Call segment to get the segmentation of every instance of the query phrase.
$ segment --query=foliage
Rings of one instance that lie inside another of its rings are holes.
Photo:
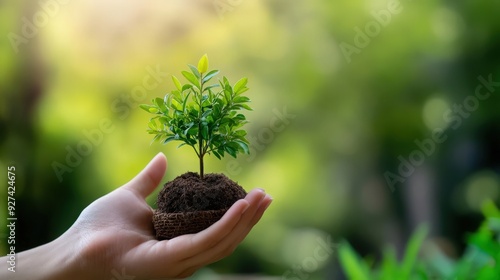
[[[192,147],[200,160],[200,177],[203,178],[204,171],[203,158],[206,154],[214,154],[219,160],[227,153],[235,158],[238,153],[249,153],[248,141],[246,137],[247,132],[241,128],[247,121],[245,115],[238,112],[243,109],[251,110],[247,103],[251,100],[242,94],[248,90],[247,83],[247,78],[242,78],[233,87],[225,76],[216,84],[207,84],[219,74],[219,70],[208,71],[209,63],[208,57],[205,55],[199,60],[198,67],[189,64],[190,71],[181,71],[188,83],[182,84],[177,77],[171,76],[176,88],[163,98],[155,98],[152,105],[143,104],[139,106],[146,111],[155,115],[150,119],[148,133],[155,135],[153,141],[161,141],[165,144],[175,140],[184,142],[177,147],[187,145]]]
[[[500,212],[495,206],[493,202],[486,202],[483,207],[483,212],[486,218],[478,230],[467,238],[468,247],[462,257],[457,261],[453,261],[437,250],[433,251],[424,258],[419,256],[427,231],[426,227],[422,226],[411,236],[402,261],[398,263],[393,248],[385,250],[379,267],[373,267],[369,261],[360,257],[346,241],[339,249],[339,258],[344,271],[349,279],[364,280],[377,279],[381,280],[404,279],[455,279],[459,280],[474,279],[500,279]]]

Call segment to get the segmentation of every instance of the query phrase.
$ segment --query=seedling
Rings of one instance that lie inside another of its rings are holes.
[[[188,64],[190,71],[181,71],[187,82],[183,84],[177,77],[171,76],[176,89],[167,94],[162,98],[156,98],[152,100],[152,104],[143,104],[139,106],[146,111],[155,115],[150,119],[148,133],[155,135],[152,141],[160,141],[166,144],[172,141],[182,141],[178,147],[186,145],[192,147],[199,159],[199,174],[202,180],[204,176],[204,156],[211,153],[220,160],[226,153],[236,158],[239,153],[249,153],[248,141],[246,138],[247,132],[241,128],[247,121],[245,115],[239,112],[243,109],[252,110],[249,106],[250,99],[242,94],[248,90],[247,83],[247,78],[241,78],[233,87],[225,76],[216,83],[209,83],[219,74],[219,70],[209,70],[209,61],[206,53],[199,61],[197,67]]]

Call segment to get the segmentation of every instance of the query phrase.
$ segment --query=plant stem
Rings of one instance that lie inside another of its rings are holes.
[[[203,158],[205,154],[203,150],[203,146],[202,128],[201,117],[203,113],[202,111],[202,107],[203,87],[203,74],[200,73],[200,91],[199,100],[200,104],[198,105],[200,106],[199,113],[199,117],[198,115],[199,120],[198,129],[199,153],[198,157],[199,157],[200,173],[200,177],[203,181],[204,177],[204,165]]]
[[[202,146],[202,141],[201,132],[199,135],[199,146],[200,152],[199,156],[200,172],[200,178],[203,179],[204,177],[204,164],[203,160],[204,154],[202,151],[203,145]],[[201,123],[199,126],[200,132],[201,130]]]

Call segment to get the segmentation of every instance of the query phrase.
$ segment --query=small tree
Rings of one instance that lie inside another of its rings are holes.
[[[162,98],[156,98],[152,100],[153,105],[143,104],[139,106],[155,116],[150,119],[148,133],[155,135],[153,141],[161,141],[165,144],[175,140],[183,142],[178,147],[187,145],[192,147],[199,159],[200,177],[204,178],[204,155],[213,153],[220,160],[226,153],[236,158],[238,153],[249,153],[248,141],[246,137],[247,132],[240,128],[247,122],[245,115],[238,112],[243,109],[252,110],[248,105],[250,99],[242,94],[247,91],[247,78],[242,78],[232,87],[225,75],[218,83],[208,84],[212,79],[219,74],[219,70],[208,71],[209,63],[206,53],[198,62],[198,67],[189,64],[190,71],[182,71],[182,75],[186,78],[187,83],[183,84],[176,77],[171,76],[176,89],[167,94]]]

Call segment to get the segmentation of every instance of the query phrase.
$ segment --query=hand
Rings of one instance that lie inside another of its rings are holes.
[[[151,220],[153,212],[150,206],[145,202],[145,198],[152,192],[161,181],[167,165],[165,156],[160,153],[133,179],[123,186],[93,202],[85,209],[72,227],[58,239],[44,246],[18,254],[19,266],[14,279],[90,279],[94,280],[127,279],[173,279],[189,277],[200,268],[230,255],[258,221],[272,201],[271,197],[262,190],[258,189],[251,191],[245,198],[236,202],[219,221],[207,229],[196,234],[185,235],[169,240],[160,241],[156,240]],[[42,262],[46,269],[36,274],[23,274],[25,269],[41,261],[30,263],[29,258],[42,258],[52,252],[52,258]]]

